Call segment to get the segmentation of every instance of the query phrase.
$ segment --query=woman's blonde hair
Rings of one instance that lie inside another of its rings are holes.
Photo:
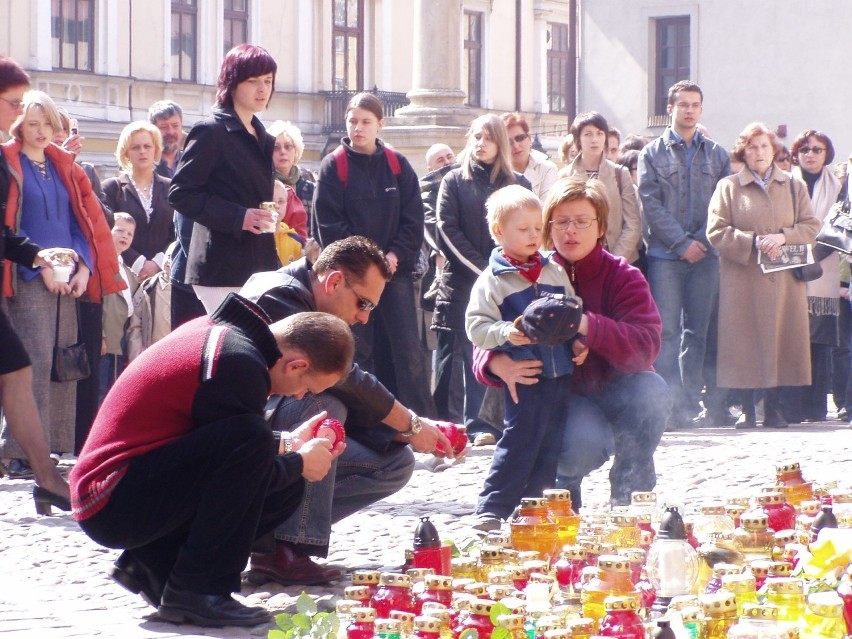
[[[21,128],[29,112],[33,108],[40,108],[45,115],[49,123],[54,130],[62,130],[62,124],[58,108],[54,101],[44,92],[36,90],[29,90],[24,94],[22,104],[22,113],[15,121],[10,130],[11,135],[17,139],[22,140]]]
[[[276,120],[267,128],[267,132],[277,140],[279,136],[283,135],[289,138],[295,147],[296,154],[294,160],[294,165],[298,164],[304,152],[304,141],[300,129],[288,121]]]
[[[475,160],[474,151],[476,141],[475,134],[483,130],[497,146],[497,153],[490,177],[490,182],[494,183],[502,173],[510,183],[515,183],[515,178],[511,163],[510,146],[507,131],[502,119],[498,115],[486,114],[476,118],[471,124],[466,136],[467,138],[466,146],[459,156],[459,160],[464,178],[469,180],[473,178],[472,165]]]
[[[147,121],[139,120],[126,125],[122,131],[119,138],[115,154],[116,159],[120,167],[126,171],[131,172],[132,166],[128,154],[132,137],[135,133],[146,132],[151,135],[155,150],[154,164],[159,163],[161,159],[163,147],[162,137],[161,133],[157,127]]]

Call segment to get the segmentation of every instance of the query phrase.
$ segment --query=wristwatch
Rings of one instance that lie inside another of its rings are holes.
[[[275,454],[283,454],[288,453],[293,451],[292,433],[288,431],[278,431],[272,430]],[[281,451],[281,443],[283,440],[283,453]]]
[[[409,429],[400,433],[403,437],[410,437],[417,434],[421,432],[422,428],[422,424],[419,417],[415,413],[411,412],[411,418],[409,424]]]

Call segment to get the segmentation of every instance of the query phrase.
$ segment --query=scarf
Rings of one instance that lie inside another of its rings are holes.
[[[508,263],[517,268],[519,273],[532,284],[535,284],[540,276],[543,267],[541,254],[537,252],[528,258],[526,262],[519,261],[509,256],[503,251],[501,251],[502,256],[506,259]]]
[[[821,261],[823,275],[818,279],[806,283],[808,299],[809,313],[815,316],[839,314],[839,261],[833,253]],[[824,167],[814,187],[811,202],[814,214],[821,223],[826,217],[831,207],[836,201],[841,188],[841,184],[828,167]],[[804,181],[805,180],[800,166],[794,166],[791,173],[794,177]]]
[[[288,185],[295,190],[297,184],[301,176],[301,172],[297,165],[294,164],[291,169],[288,175],[284,175],[276,171],[276,175],[277,179],[281,180],[284,184]]]

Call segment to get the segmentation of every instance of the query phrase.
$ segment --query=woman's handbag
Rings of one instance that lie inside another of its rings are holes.
[[[61,296],[57,295],[56,329],[51,372],[51,380],[55,382],[69,382],[82,380],[88,378],[91,373],[90,364],[85,344],[81,342],[67,347],[58,346],[59,332]],[[75,301],[78,319],[78,336],[80,322],[79,307]]]
[[[852,213],[849,199],[841,192],[842,197],[833,205],[825,219],[821,228],[816,237],[816,242],[848,255],[852,254]]]

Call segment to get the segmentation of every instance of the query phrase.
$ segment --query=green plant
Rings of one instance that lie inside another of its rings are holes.
[[[319,612],[313,598],[303,591],[296,601],[296,613],[283,613],[275,616],[275,621],[278,628],[271,629],[268,634],[268,639],[335,639],[340,625],[338,615],[334,612]]]

